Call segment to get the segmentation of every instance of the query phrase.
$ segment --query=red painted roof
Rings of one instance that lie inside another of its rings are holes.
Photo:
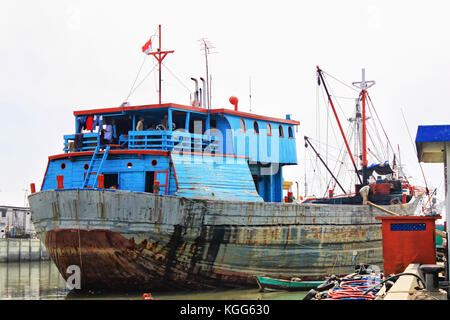
[[[169,151],[155,150],[110,150],[108,154],[144,154],[161,155],[166,157],[169,156]],[[49,160],[54,160],[64,158],[69,158],[73,157],[89,155],[93,155],[94,151],[84,151],[82,152],[76,152],[66,153],[54,155],[48,157]],[[202,153],[190,152],[170,151],[173,153],[182,154],[199,155],[215,157],[223,157],[242,158],[249,159],[245,156],[236,155],[224,154],[218,154]],[[99,155],[105,152],[103,151],[99,151]]]
[[[119,107],[109,108],[93,109],[77,111],[74,111],[73,115],[85,115],[100,114],[130,111],[148,110],[162,108],[173,108],[202,113],[207,114],[208,110],[204,108],[183,105],[170,103],[164,104],[157,104],[149,105],[133,106]],[[220,108],[218,109],[210,109],[211,114],[221,113],[262,120],[276,122],[298,125],[301,123],[297,121],[264,116],[245,112],[231,110],[231,109]]]

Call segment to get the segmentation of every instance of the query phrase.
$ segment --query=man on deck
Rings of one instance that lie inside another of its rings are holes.
[[[136,131],[143,131],[144,129],[144,124],[145,120],[144,117],[140,117],[140,119],[137,124],[136,127]]]

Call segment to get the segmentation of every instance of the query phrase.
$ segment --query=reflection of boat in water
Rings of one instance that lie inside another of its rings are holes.
[[[300,123],[287,117],[282,119],[238,111],[236,99],[234,110],[209,108],[206,97],[207,88],[204,84],[202,93],[196,88],[194,101],[189,105],[166,103],[75,111],[76,133],[64,136],[66,153],[50,156],[41,191],[29,196],[32,217],[37,231],[62,275],[67,278],[67,266],[80,265],[82,289],[102,289],[123,290],[136,289],[169,290],[224,287],[254,286],[254,275],[262,274],[276,278],[289,278],[299,276],[306,281],[319,279],[328,274],[346,274],[352,265],[353,251],[358,250],[358,258],[372,264],[382,264],[381,225],[374,217],[385,213],[363,204],[359,194],[344,198],[329,198],[301,204],[282,202],[283,166],[297,164],[295,128]],[[404,198],[400,188],[388,185],[381,194],[370,192],[369,199],[399,214],[412,214],[418,201],[411,192]],[[134,130],[140,117],[150,126],[167,116],[167,123],[176,125],[177,131],[170,125],[164,130]],[[115,129],[116,139],[111,143],[105,142],[102,121]],[[98,132],[88,132],[93,128],[92,123],[99,123]],[[395,197],[405,203],[390,204]]]
[[[320,285],[324,283],[324,281],[302,281],[297,278],[293,278],[289,280],[273,278],[260,276],[256,276],[256,280],[261,291],[303,291],[316,288]]]

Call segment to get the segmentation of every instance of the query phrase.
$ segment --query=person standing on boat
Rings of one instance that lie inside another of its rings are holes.
[[[163,129],[167,131],[169,126],[168,125],[168,115],[166,114],[164,114],[164,116],[162,120],[161,119],[161,124],[163,127]]]
[[[143,131],[144,127],[144,123],[145,121],[144,117],[140,117],[140,119],[137,124],[136,127],[136,131]]]
[[[143,131],[144,129],[144,124],[145,120],[144,117],[141,116],[139,121],[138,122],[136,126],[136,131]],[[137,141],[138,140],[136,143],[136,145],[142,145],[143,143],[143,141],[139,141],[139,140],[143,138],[143,136],[136,136]]]
[[[113,140],[113,125],[108,122],[106,125],[106,126],[104,134],[104,139],[106,144],[112,144]]]

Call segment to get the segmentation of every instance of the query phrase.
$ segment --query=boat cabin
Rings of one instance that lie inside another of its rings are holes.
[[[124,105],[120,107],[75,111],[75,132],[64,136],[64,153],[50,156],[41,190],[79,188],[119,189],[140,192],[157,193],[161,195],[177,195],[192,198],[204,198],[230,200],[282,202],[283,166],[297,164],[295,132],[299,122],[291,119],[288,114],[285,120],[238,111],[229,109],[212,109],[168,103],[162,104],[135,106]]]

